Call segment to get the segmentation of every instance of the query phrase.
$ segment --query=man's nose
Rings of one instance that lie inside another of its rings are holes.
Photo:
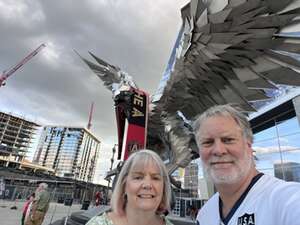
[[[223,155],[227,153],[226,145],[220,140],[216,140],[213,146],[212,152],[214,153],[212,154],[219,156],[219,155]]]

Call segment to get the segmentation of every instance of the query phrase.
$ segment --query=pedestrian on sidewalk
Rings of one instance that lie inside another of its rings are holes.
[[[98,191],[97,191],[95,195],[95,205],[96,207],[100,205],[101,203],[102,205],[102,193]]]
[[[48,191],[47,192],[48,185],[45,183],[40,183],[36,191],[35,195],[36,195],[32,203],[32,206],[30,214],[25,223],[25,225],[41,225],[48,210],[50,201],[50,195]]]
[[[196,218],[198,211],[197,206],[196,208],[193,204],[190,209],[190,216],[193,221],[197,220],[196,219]]]
[[[22,214],[21,225],[24,225],[25,223],[25,221],[28,210],[30,210],[30,206],[35,197],[35,193],[34,192],[29,196],[28,196],[25,202],[23,207]]]

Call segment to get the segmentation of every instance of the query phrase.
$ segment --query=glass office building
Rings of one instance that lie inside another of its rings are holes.
[[[88,130],[84,128],[70,127],[46,126],[43,129],[36,152],[34,158],[34,162],[46,167],[53,168],[57,175],[63,177],[68,177],[84,181],[92,182],[95,175],[95,169],[100,149],[100,141]]]

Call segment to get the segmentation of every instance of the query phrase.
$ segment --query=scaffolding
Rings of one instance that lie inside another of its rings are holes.
[[[18,168],[19,164],[23,161],[29,148],[37,129],[40,125],[20,117],[15,116],[11,114],[0,112],[0,159],[2,159],[0,163],[6,163],[2,166],[9,166]]]

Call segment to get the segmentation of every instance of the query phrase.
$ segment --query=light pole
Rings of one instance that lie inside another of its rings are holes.
[[[111,160],[110,171],[112,171],[113,167],[114,160],[114,156],[116,152],[116,149],[118,145],[116,144],[114,144],[114,147],[112,149],[112,155]],[[111,179],[111,177],[109,177],[108,182],[106,197],[106,205],[108,202],[108,197],[110,185]]]
[[[113,152],[111,160],[110,172],[112,170],[114,161],[114,156],[116,152],[116,147],[118,146],[116,143],[112,149],[112,154]]]

